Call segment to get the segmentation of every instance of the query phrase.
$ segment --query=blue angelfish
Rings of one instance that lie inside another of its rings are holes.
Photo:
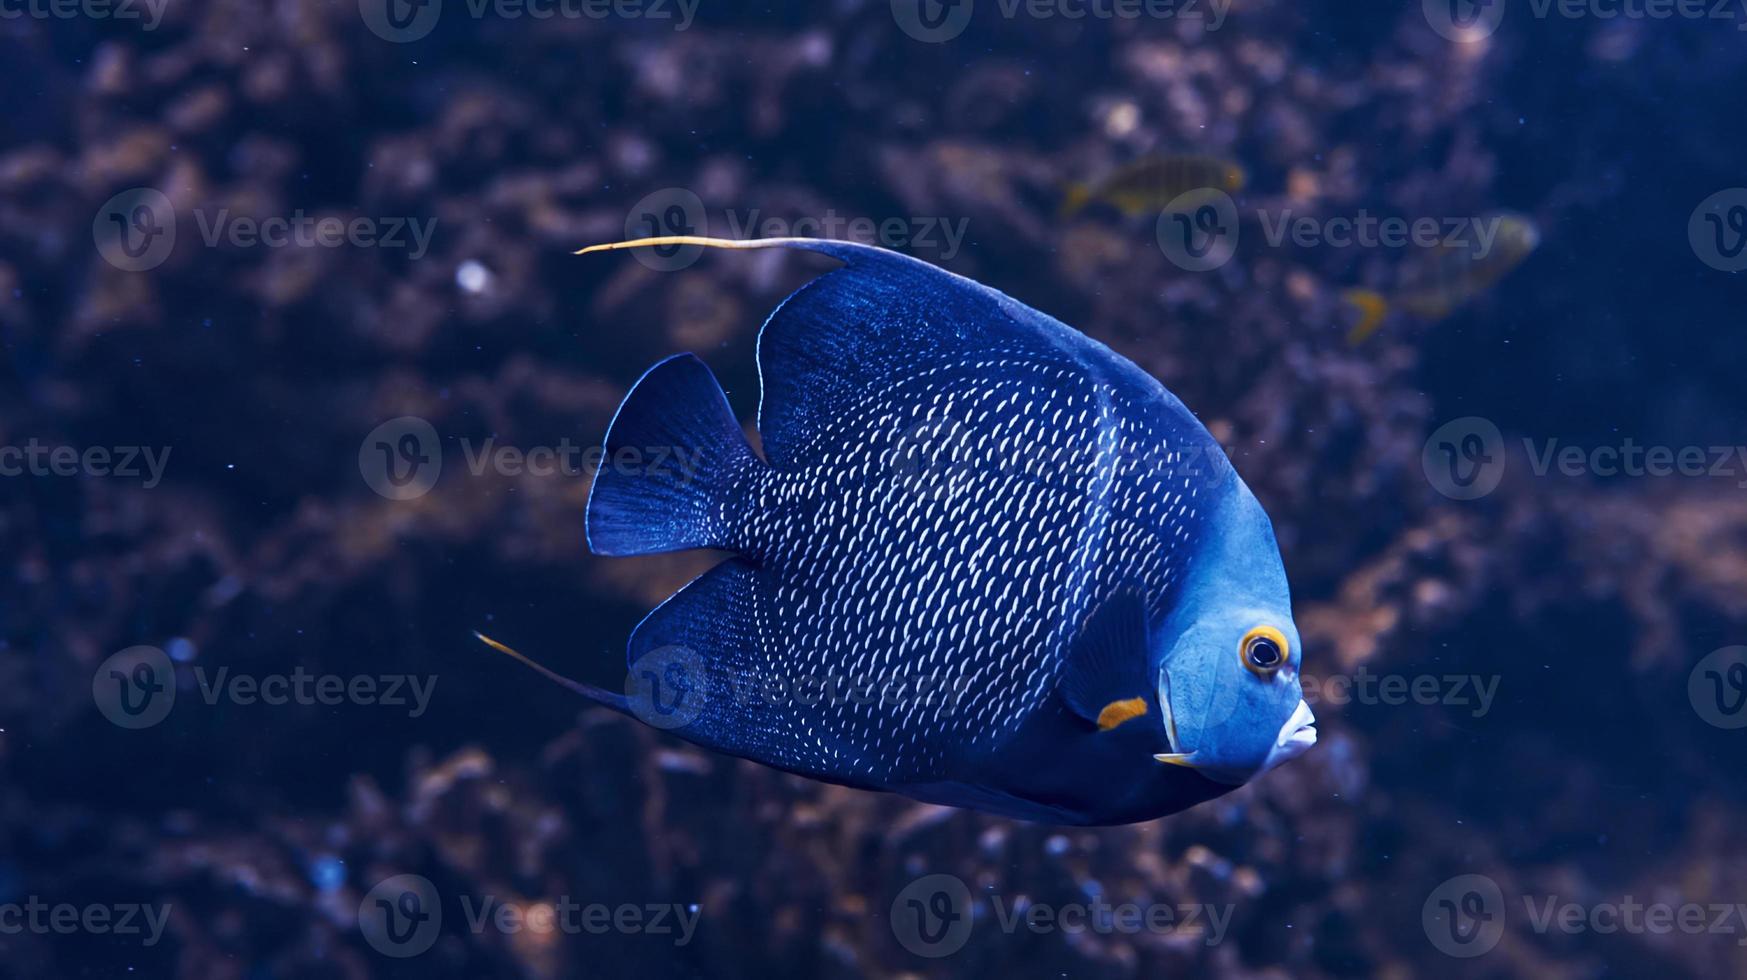
[[[1205,428],[1160,382],[1105,346],[999,292],[893,251],[810,238],[728,242],[687,237],[622,242],[583,251],[654,245],[798,249],[822,253],[843,263],[789,296],[758,334],[760,453],[754,451],[710,370],[689,353],[658,362],[629,392],[608,429],[604,459],[648,459],[648,467],[602,466],[585,513],[590,550],[608,557],[713,548],[733,554],[651,611],[629,639],[627,695],[549,675],[592,699],[711,749],[829,782],[1054,824],[1103,825],[1149,820],[1221,795],[1310,748],[1317,734],[1298,679],[1302,652],[1279,550],[1267,515]],[[678,451],[696,467],[654,465]]]

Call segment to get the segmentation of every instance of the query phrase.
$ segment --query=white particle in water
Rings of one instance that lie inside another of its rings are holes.
[[[467,260],[459,265],[455,274],[456,284],[465,292],[476,295],[483,292],[489,286],[492,276],[489,270],[476,260]]]

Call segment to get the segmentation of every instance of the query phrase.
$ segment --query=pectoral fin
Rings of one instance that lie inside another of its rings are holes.
[[[1147,624],[1145,606],[1139,597],[1131,593],[1120,593],[1110,598],[1086,620],[1071,648],[1058,689],[1071,710],[1104,732],[1152,711],[1147,696]]]

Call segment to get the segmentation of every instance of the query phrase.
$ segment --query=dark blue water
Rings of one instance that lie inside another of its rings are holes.
[[[1738,977],[1747,957],[1747,854],[1741,843],[1747,703],[1747,404],[1743,399],[1747,9],[1702,4],[1009,2],[656,3],[0,0],[0,976],[1645,976]],[[626,638],[648,610],[723,556],[594,557],[582,532],[595,454],[620,399],[651,363],[686,350],[705,359],[749,429],[758,411],[757,330],[766,314],[828,264],[776,253],[571,252],[647,232],[855,237],[970,276],[1082,330],[1157,377],[1203,420],[1272,518],[1291,585],[1319,745],[1229,794],[1163,820],[1093,830],[1036,824],[824,784],[721,756],[584,702],[478,644],[477,629],[592,685],[624,690]],[[1130,208],[1109,192],[1064,218],[1067,189],[1194,154],[1242,168],[1243,186],[1214,196],[1155,186]],[[1532,229],[1535,248],[1508,261],[1447,239],[1505,223]],[[1436,242],[1342,244],[1360,218],[1437,228]],[[1359,286],[1388,304],[1376,333],[1349,343]],[[1189,218],[1213,262],[1185,261],[1173,214]]]

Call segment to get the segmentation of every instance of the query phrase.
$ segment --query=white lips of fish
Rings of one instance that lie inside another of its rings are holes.
[[[1266,772],[1304,753],[1317,742],[1317,734],[1314,715],[1307,703],[1301,699],[1293,713],[1283,725],[1259,772]]]
[[[1291,715],[1282,726],[1271,748],[1258,769],[1249,778],[1253,778],[1303,754],[1316,744],[1317,736],[1314,714],[1305,700],[1301,699]],[[1194,753],[1184,754],[1179,744],[1174,715],[1169,696],[1168,678],[1161,677],[1161,692],[1160,702],[1164,717],[1167,738],[1173,754],[1154,756],[1161,762],[1169,761],[1175,764],[1186,764],[1193,768]]]

